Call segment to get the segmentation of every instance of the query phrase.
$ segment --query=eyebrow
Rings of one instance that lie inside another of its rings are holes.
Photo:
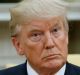
[[[33,32],[34,30],[34,32],[38,31],[42,31],[42,28],[40,26],[35,25],[31,26],[28,30],[28,31]],[[32,27],[32,28],[31,29],[31,27]]]
[[[52,26],[51,26],[50,30],[52,30],[57,27],[60,28],[61,28],[61,24],[59,20],[58,22],[57,22]]]

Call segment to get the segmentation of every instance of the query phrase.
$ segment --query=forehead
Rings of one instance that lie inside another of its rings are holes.
[[[23,23],[23,27],[25,28],[25,25],[27,29],[43,29],[50,28],[54,26],[58,25],[63,27],[63,17],[59,16],[50,18],[44,19],[45,18],[40,19],[34,19],[28,22]]]
[[[23,23],[21,24],[29,26],[27,25],[32,25],[39,24],[37,25],[46,24],[44,23],[49,24],[53,24],[63,22],[63,17],[61,16],[54,16],[56,17],[46,18],[35,18],[28,21],[26,21]]]

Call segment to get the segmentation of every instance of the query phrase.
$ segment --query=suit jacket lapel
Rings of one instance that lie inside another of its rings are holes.
[[[26,66],[27,68],[26,63],[25,63],[21,65],[17,68],[17,72],[16,75],[18,74],[19,75],[29,75],[27,74],[27,70]]]
[[[74,66],[73,68],[72,64],[68,63],[67,62],[66,67],[65,75],[77,75],[75,69],[74,71]]]

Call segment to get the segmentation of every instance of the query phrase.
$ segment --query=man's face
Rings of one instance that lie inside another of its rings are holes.
[[[31,65],[32,65],[32,67],[40,69],[49,69],[47,68],[52,69],[52,68],[54,69],[60,66],[62,67],[62,65],[66,62],[68,50],[67,52],[68,38],[68,36],[63,24],[64,24],[62,18],[60,17],[53,17],[55,18],[47,19],[43,20],[39,19],[32,20],[29,24],[26,23],[25,22],[23,26],[18,40],[19,40],[18,44],[19,46],[17,47],[20,47],[16,49],[18,49],[18,52],[22,51]]]

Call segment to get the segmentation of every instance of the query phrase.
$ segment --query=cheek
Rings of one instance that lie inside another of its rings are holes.
[[[68,37],[66,35],[64,38],[63,36],[62,45],[62,50],[64,58],[67,58],[68,50]]]
[[[68,52],[68,37],[65,35],[63,35],[58,39],[59,43],[58,41],[58,46],[63,55],[66,56]]]
[[[30,59],[31,60],[35,60],[36,58],[36,60],[40,58],[43,47],[43,44],[41,42],[37,43],[31,42],[30,40],[27,40],[26,44],[25,42],[25,53],[26,57]]]
[[[25,48],[25,50],[26,48],[25,55],[27,58],[27,59],[32,65],[39,66],[39,65],[41,62],[41,55],[42,53],[43,47],[42,43],[36,43],[30,42],[28,41],[25,46],[27,47]]]
[[[66,46],[68,45],[68,36],[65,34],[64,34],[60,36],[58,40],[59,42],[60,40],[61,45]]]

